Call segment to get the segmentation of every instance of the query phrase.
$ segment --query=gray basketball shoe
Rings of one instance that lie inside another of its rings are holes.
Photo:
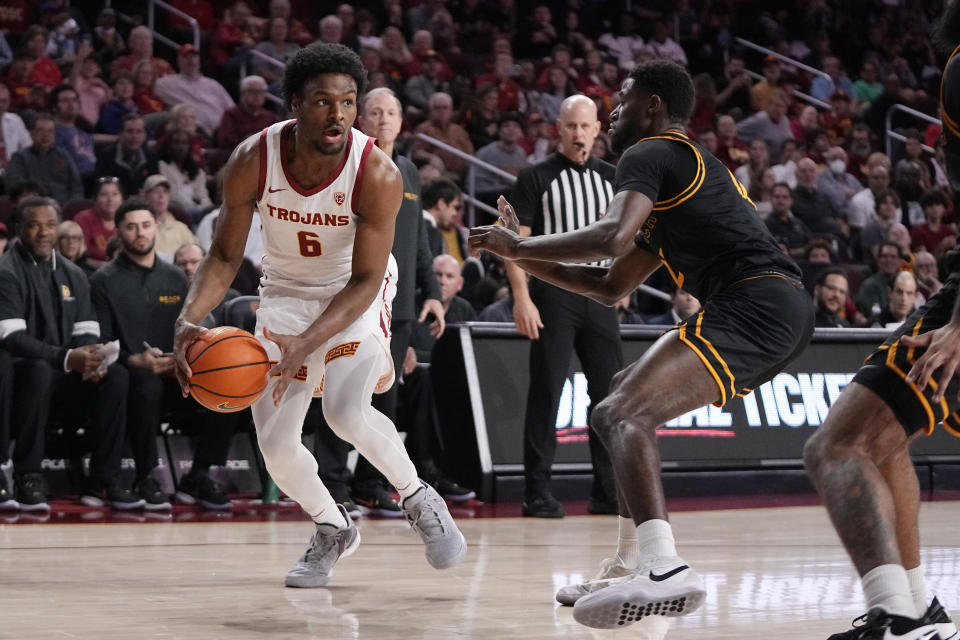
[[[618,556],[614,555],[613,557],[606,558],[601,562],[599,570],[595,576],[589,580],[582,583],[569,585],[559,589],[556,594],[556,601],[566,606],[573,606],[579,598],[616,583],[625,581],[631,577],[634,572],[623,564]]]
[[[299,588],[316,588],[325,586],[329,581],[333,573],[333,567],[337,560],[350,555],[355,551],[360,542],[359,532],[342,505],[338,504],[338,509],[349,526],[339,528],[331,524],[316,524],[316,531],[311,540],[309,548],[288,573],[285,579],[285,586]]]
[[[404,515],[411,526],[419,534],[425,545],[425,553],[428,561],[435,569],[445,569],[457,565],[467,553],[467,542],[457,527],[443,499],[435,489],[421,481],[421,488],[413,495],[406,498],[401,505]]]

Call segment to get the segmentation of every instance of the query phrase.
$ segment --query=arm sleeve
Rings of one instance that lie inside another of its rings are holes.
[[[653,140],[635,145],[624,154],[617,166],[616,177],[616,183],[617,191],[633,191],[645,194],[653,203],[657,202],[663,181],[673,157],[675,143],[659,140]]]
[[[537,191],[537,187],[532,167],[520,172],[510,194],[510,202],[514,208],[520,224],[532,228],[537,214],[540,210],[539,203],[540,195]]]
[[[13,272],[0,272],[0,345],[15,357],[38,359],[45,360],[57,369],[61,369],[67,352],[66,348],[47,344],[35,338],[27,333],[25,302],[21,286],[16,280]]]

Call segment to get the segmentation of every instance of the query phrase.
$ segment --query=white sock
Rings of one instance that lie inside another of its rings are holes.
[[[637,567],[639,559],[639,541],[637,529],[633,522],[632,518],[625,518],[618,515],[618,524],[619,532],[618,536],[617,555],[625,567],[632,569]]]
[[[666,520],[652,519],[642,523],[636,527],[639,547],[638,551],[640,559],[649,559],[663,557],[673,557],[678,555],[676,548],[671,525]]]
[[[901,565],[893,564],[887,564],[875,568],[863,576],[861,581],[868,608],[880,607],[890,614],[913,618],[917,617],[915,604],[911,595],[910,583],[906,571]]]
[[[928,607],[927,597],[927,593],[922,565],[906,571],[910,587],[911,596],[917,609],[917,616],[920,617],[924,615]]]
[[[327,493],[325,497],[321,499],[320,509],[315,513],[309,513],[312,520],[318,524],[330,524],[343,529],[351,524],[349,520],[345,519],[332,497]]]

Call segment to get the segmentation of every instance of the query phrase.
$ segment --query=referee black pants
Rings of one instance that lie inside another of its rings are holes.
[[[588,299],[535,279],[530,279],[530,297],[538,309],[544,326],[540,331],[540,338],[531,342],[529,369],[531,378],[526,407],[524,441],[524,461],[527,497],[548,492],[556,447],[556,422],[561,394],[567,376],[572,353],[576,351],[588,383],[591,412],[608,394],[612,378],[622,367],[623,361],[619,327],[615,310]],[[589,445],[594,476],[591,498],[616,504],[617,496],[609,455],[592,428],[589,432]]]

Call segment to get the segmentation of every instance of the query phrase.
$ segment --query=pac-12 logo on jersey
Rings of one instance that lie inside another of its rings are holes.
[[[334,192],[334,200],[338,206],[342,206],[345,201],[346,194],[343,192]]]

